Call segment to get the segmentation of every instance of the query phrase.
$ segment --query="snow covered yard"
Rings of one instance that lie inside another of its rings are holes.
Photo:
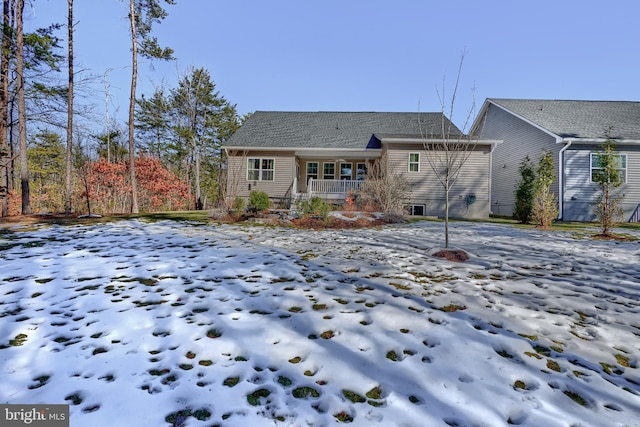
[[[329,426],[344,423],[359,426],[640,426],[640,243],[596,240],[570,232],[527,230],[506,225],[452,223],[451,242],[472,254],[470,261],[458,264],[427,256],[428,249],[442,244],[442,223],[425,222],[372,229],[312,231],[278,228],[130,220],[98,225],[18,227],[0,232],[0,403],[70,403],[72,426]]]

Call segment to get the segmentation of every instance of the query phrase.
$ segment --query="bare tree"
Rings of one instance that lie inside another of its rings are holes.
[[[8,115],[9,93],[9,69],[11,38],[10,11],[10,0],[4,0],[3,5],[2,37],[0,59],[0,196],[2,199],[1,216],[8,216],[9,165],[11,161],[8,140]]]
[[[383,214],[386,222],[400,222],[404,220],[404,206],[409,198],[410,190],[410,185],[406,178],[399,172],[393,172],[396,168],[390,167],[388,157],[385,151],[378,160],[377,159],[368,165],[366,178],[358,195],[359,202],[365,203],[370,202],[377,206]]]
[[[246,168],[248,155],[248,150],[244,150],[241,152],[238,150],[232,150],[227,153],[226,184],[225,196],[221,198],[223,202],[228,208],[233,207],[236,202],[243,177],[243,172]]]
[[[129,118],[128,134],[129,150],[129,168],[131,192],[131,213],[139,213],[136,176],[135,171],[135,154],[134,131],[134,119],[137,79],[137,65],[138,51],[137,28],[137,24],[135,4],[135,0],[130,0],[130,10],[129,14],[131,30],[132,44],[132,73],[130,93]]]
[[[450,99],[446,100],[446,86],[443,78],[442,94],[438,89],[438,95],[441,107],[441,114],[439,129],[425,129],[425,123],[420,123],[426,160],[444,191],[445,201],[444,213],[445,227],[445,248],[449,248],[449,212],[450,202],[449,197],[452,189],[456,183],[464,166],[475,149],[478,140],[472,135],[466,134],[470,126],[475,110],[475,98],[473,98],[471,106],[467,112],[462,130],[456,127],[451,120],[453,117],[465,54],[464,51],[461,55],[455,83]],[[444,114],[448,112],[448,117]]]
[[[72,210],[72,146],[73,141],[74,89],[74,62],[73,37],[74,33],[73,26],[73,0],[68,0],[68,21],[67,25],[68,33],[68,101],[67,124],[66,158],[65,165],[66,172],[65,179],[65,214],[70,214]]]

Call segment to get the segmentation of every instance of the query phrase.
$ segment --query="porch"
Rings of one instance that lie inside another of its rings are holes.
[[[307,191],[308,197],[318,196],[324,198],[346,198],[348,194],[359,191],[363,186],[365,180],[348,180],[344,179],[340,180],[332,179],[318,179],[310,178],[307,184]]]
[[[350,193],[354,193],[363,189],[365,185],[365,181],[361,180],[351,180],[321,179],[309,178],[306,188],[307,191],[301,192],[293,191],[297,186],[295,180],[291,185],[286,193],[283,197],[269,197],[274,207],[285,209],[289,209],[293,207],[298,200],[308,200],[314,197],[319,197],[330,203],[342,205]]]

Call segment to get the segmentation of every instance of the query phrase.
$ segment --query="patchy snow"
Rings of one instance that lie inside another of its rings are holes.
[[[467,263],[454,263],[428,256],[430,249],[442,245],[442,223],[425,222],[368,229],[314,231],[279,228],[129,220],[100,225],[20,227],[0,233],[0,403],[69,403],[72,426],[184,425],[189,426],[332,426],[342,420],[356,426],[640,426],[640,250],[638,242],[597,241],[575,232],[542,231],[495,224],[451,223],[451,242],[472,255]]]

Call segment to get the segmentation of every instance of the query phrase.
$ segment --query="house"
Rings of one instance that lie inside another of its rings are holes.
[[[640,102],[547,100],[503,99],[487,99],[484,104],[471,130],[483,138],[497,139],[502,141],[493,152],[491,175],[491,210],[493,214],[509,215],[513,213],[515,202],[514,192],[520,178],[519,167],[526,155],[537,165],[541,153],[544,149],[552,153],[558,175],[552,189],[558,197],[559,217],[566,221],[592,221],[596,219],[593,208],[598,196],[598,186],[591,179],[598,170],[597,155],[600,145],[610,137],[614,140],[624,183],[619,189],[623,197],[624,220],[637,222],[640,199]]]
[[[467,137],[441,113],[351,112],[296,112],[258,111],[250,116],[224,147],[228,160],[227,170],[228,174],[227,193],[229,198],[248,197],[252,190],[267,192],[273,203],[289,208],[302,198],[318,196],[340,204],[349,193],[362,189],[372,162],[385,160],[387,170],[404,178],[410,185],[410,196],[406,203],[407,212],[417,215],[442,215],[444,211],[444,190],[429,164],[425,147],[425,141],[443,141],[441,128],[450,126],[449,137],[453,140],[461,140]],[[491,151],[494,145],[493,141],[477,141],[471,147],[468,158],[450,195],[450,216],[455,217],[480,218],[489,216],[490,174]]]

